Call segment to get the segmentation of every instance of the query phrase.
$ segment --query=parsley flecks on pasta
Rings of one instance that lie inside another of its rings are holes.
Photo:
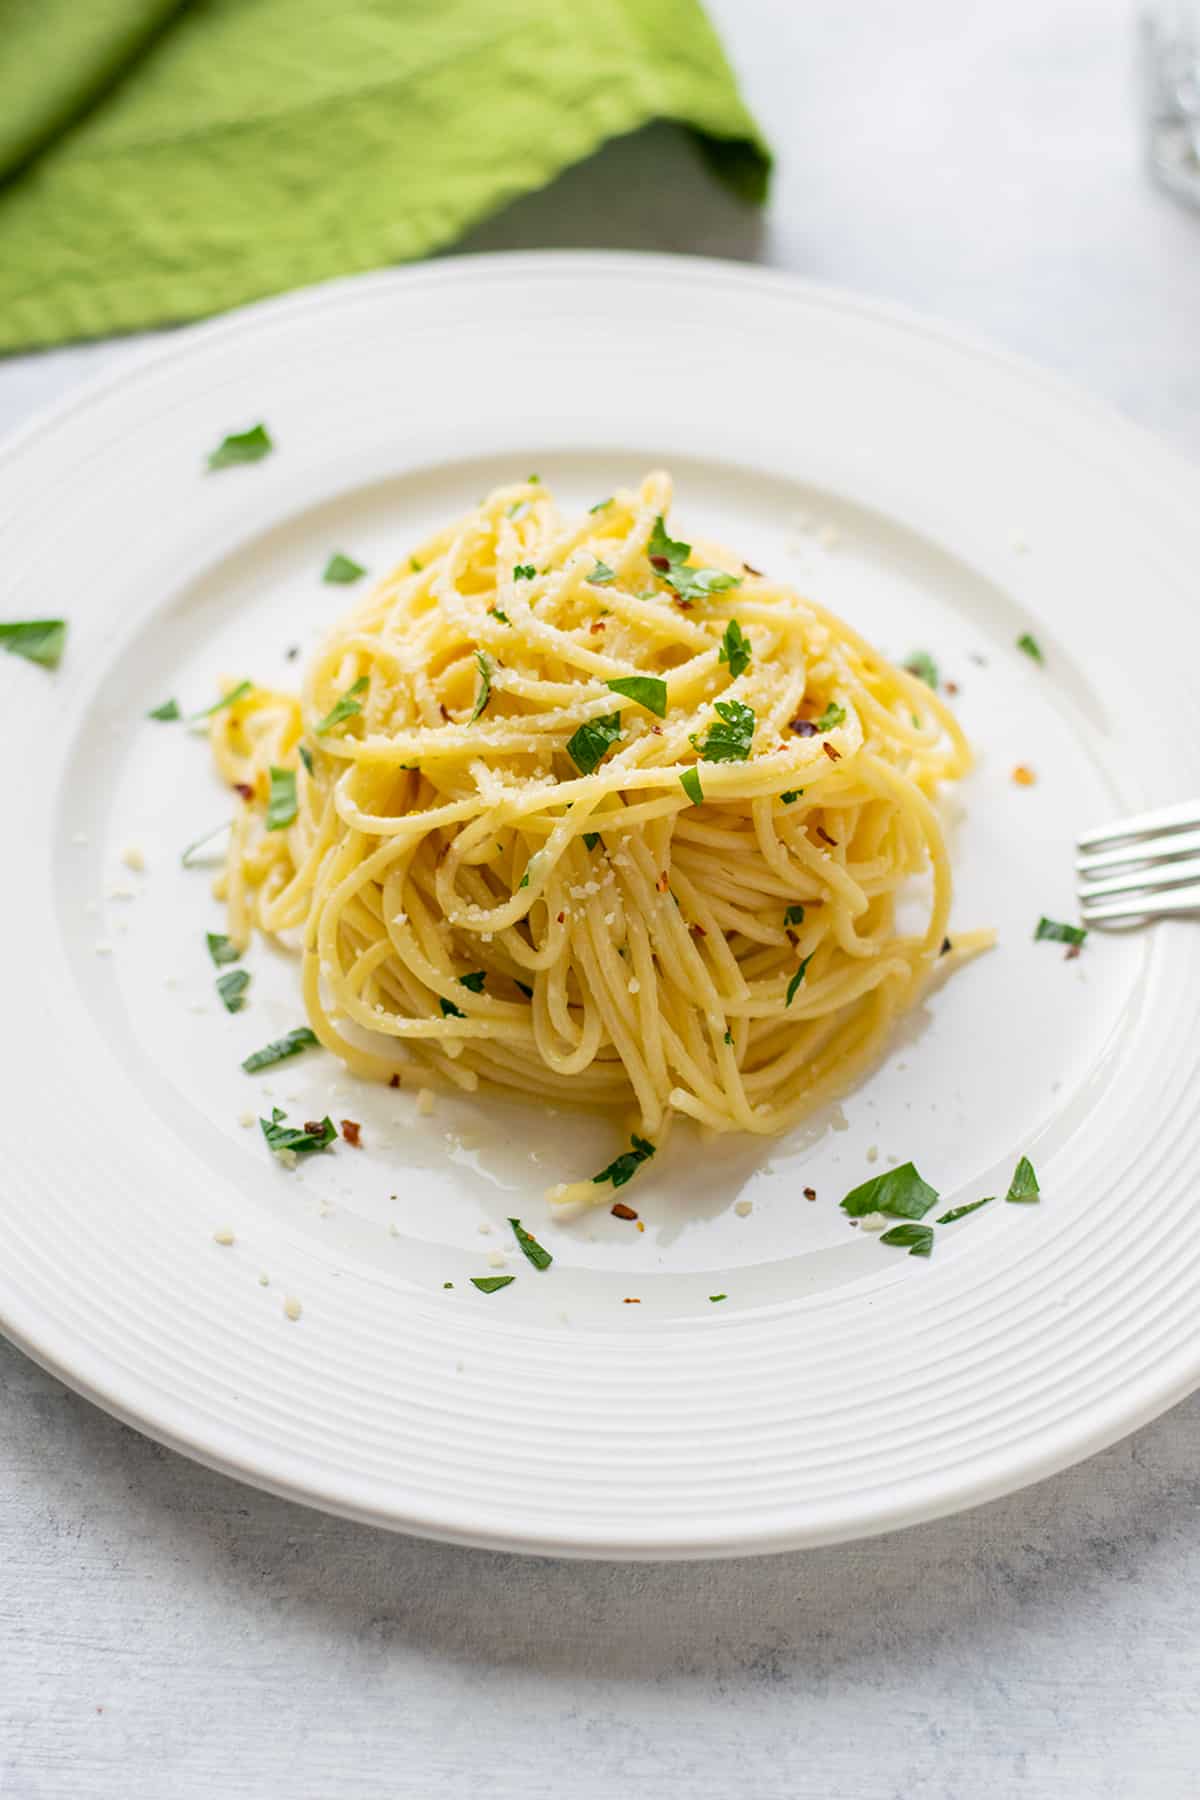
[[[236,809],[222,881],[230,939],[241,946],[257,931],[306,948],[300,981],[309,1027],[357,1073],[386,1082],[398,1076],[613,1112],[612,1168],[624,1170],[628,1143],[663,1146],[678,1115],[723,1132],[779,1133],[845,1086],[879,1054],[897,1017],[915,1000],[947,934],[952,881],[934,801],[939,785],[964,773],[970,756],[957,721],[931,690],[914,724],[910,679],[822,606],[753,571],[672,513],[669,477],[655,473],[588,513],[562,518],[546,485],[518,480],[405,554],[393,572],[361,594],[308,663],[299,694],[256,686],[208,718],[220,776],[254,797]],[[915,928],[895,915],[899,890],[921,875],[927,918]],[[552,1197],[595,1204],[609,1184],[583,1172]],[[988,940],[955,928],[960,956]]]

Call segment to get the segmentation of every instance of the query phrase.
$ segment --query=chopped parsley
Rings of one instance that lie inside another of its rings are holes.
[[[681,786],[693,805],[698,805],[704,802],[700,771],[696,765],[684,771],[680,777]]]
[[[181,865],[185,867],[191,866],[191,859],[196,852],[208,844],[215,838],[229,829],[232,821],[226,820],[200,839],[193,842],[186,847],[181,854]]]
[[[1034,1203],[1040,1200],[1040,1190],[1036,1174],[1028,1157],[1022,1156],[1017,1164],[1005,1200],[1009,1203]]]
[[[270,1122],[260,1117],[259,1122],[268,1146],[274,1153],[289,1151],[297,1155],[312,1153],[323,1149],[337,1138],[337,1132],[329,1116],[317,1123],[307,1122],[303,1129],[284,1125],[286,1113],[274,1106]]]
[[[510,1285],[516,1278],[511,1275],[501,1275],[499,1276],[477,1277],[470,1278],[472,1285],[484,1294],[491,1294]]]
[[[711,568],[692,569],[686,564],[691,552],[690,544],[669,538],[663,517],[658,515],[647,546],[647,555],[656,574],[670,585],[681,599],[696,599],[740,585],[742,578]]]
[[[216,449],[209,454],[207,461],[209,470],[213,471],[238,464],[257,462],[273,451],[274,445],[265,426],[260,423],[244,432],[227,435]]]
[[[298,754],[301,762],[310,777],[313,775],[314,768],[313,755],[306,745],[302,744],[298,746]]]
[[[801,904],[793,904],[786,909],[784,920],[785,926],[796,925],[803,923],[805,916],[805,907]]]
[[[1033,660],[1040,665],[1044,665],[1044,656],[1039,644],[1032,634],[1025,632],[1016,639],[1016,646]]]
[[[815,728],[818,733],[825,733],[844,723],[846,718],[845,708],[831,700],[822,714],[815,722]]]
[[[241,953],[227,935],[208,932],[206,936],[207,947],[213,963],[219,967],[239,961]]]
[[[735,619],[731,619],[726,628],[719,653],[719,663],[728,664],[731,677],[737,679],[749,665],[752,658],[751,645],[742,632],[739,622]]]
[[[718,1294],[712,1294],[708,1296],[710,1303],[718,1303],[728,1299],[727,1293],[720,1293]]]
[[[932,1227],[916,1223],[900,1225],[892,1228],[882,1234],[880,1241],[891,1246],[907,1248],[910,1255],[927,1258],[931,1255],[934,1241],[934,1232]]]
[[[662,678],[649,676],[633,676],[611,679],[605,684],[612,692],[636,702],[659,718],[666,718],[668,707],[666,682]]]
[[[621,731],[621,714],[617,712],[587,721],[576,730],[566,745],[566,752],[583,775],[590,775],[619,738]]]
[[[756,723],[756,716],[751,708],[736,700],[714,702],[718,720],[710,726],[708,736],[702,746],[693,734],[689,740],[703,760],[709,762],[743,761],[749,759]]]
[[[57,668],[64,651],[68,627],[64,620],[36,620],[32,621],[12,621],[0,623],[0,643],[6,651],[50,669]]]
[[[314,728],[315,735],[324,735],[344,721],[361,713],[361,702],[357,697],[367,690],[370,681],[366,675],[360,677],[337,700],[329,712]]]
[[[989,1204],[994,1200],[995,1196],[989,1196],[970,1203],[966,1203],[950,1209],[938,1217],[935,1223],[941,1225],[952,1223]]]
[[[905,665],[907,671],[922,681],[935,692],[939,686],[939,673],[936,663],[930,654],[922,649],[912,653]]]
[[[409,558],[409,567],[411,572],[422,572],[424,567],[423,563],[414,556]]]
[[[322,579],[324,583],[339,584],[350,584],[361,578],[366,572],[365,567],[341,553],[333,553],[330,558],[323,572]]]
[[[584,847],[590,851],[594,849],[601,840],[601,834],[598,832],[584,832],[583,837]]]
[[[507,614],[501,609],[497,607],[488,608],[489,615],[506,625],[511,625],[511,621]]]
[[[458,978],[459,984],[463,986],[470,991],[477,994],[484,991],[486,976],[486,971],[480,970],[469,973]]]
[[[439,1004],[443,1017],[465,1018],[465,1015],[460,1008],[447,998],[439,997]]]
[[[589,514],[595,514],[605,509],[612,504],[613,497],[609,496],[588,508]]]
[[[525,579],[530,580],[534,579],[537,573],[535,565],[531,564],[518,564],[513,567],[512,574],[514,581]]]
[[[1076,946],[1082,946],[1088,935],[1088,929],[1052,920],[1042,915],[1034,934],[1034,941],[1045,940],[1062,942]]]
[[[529,1262],[540,1271],[550,1267],[554,1259],[552,1255],[527,1231],[522,1227],[518,1218],[510,1217],[508,1221],[515,1235],[518,1245]]]
[[[270,784],[265,823],[268,830],[284,829],[296,819],[298,808],[295,772],[270,766],[269,771]]]
[[[191,723],[209,717],[241,700],[252,691],[253,683],[249,680],[243,680],[209,707],[188,717]]]
[[[733,1045],[734,1041],[732,1030],[727,1028],[724,1034],[724,1038],[723,1040],[726,1045]]]
[[[610,1181],[614,1188],[619,1188],[630,1181],[642,1163],[655,1155],[655,1145],[636,1135],[631,1136],[631,1149],[615,1158],[609,1165],[592,1178],[594,1185]]]
[[[282,1037],[269,1043],[243,1060],[241,1066],[244,1071],[252,1073],[280,1062],[297,1054],[304,1049],[319,1043],[316,1035],[308,1026],[293,1028]]]
[[[841,1208],[848,1216],[857,1218],[873,1212],[880,1212],[890,1216],[918,1220],[937,1202],[938,1192],[924,1182],[911,1161],[871,1179],[852,1190],[840,1201]]]
[[[589,585],[608,585],[615,581],[616,577],[615,572],[608,564],[597,558],[594,568],[585,579]]]
[[[526,998],[533,999],[533,988],[525,983],[514,977],[514,984]]]
[[[786,790],[781,794],[780,798],[783,804],[789,805],[794,803],[798,798],[802,797],[804,790]]]
[[[165,722],[176,721],[182,716],[177,702],[172,698],[148,712],[146,716],[150,719]]]
[[[482,649],[476,649],[475,660],[480,676],[480,683],[473,709],[467,722],[473,723],[481,716],[490,698],[492,677],[494,670],[494,665],[487,652]]]
[[[812,954],[802,960],[798,968],[788,984],[786,995],[785,1006],[790,1006],[797,990],[804,979],[807,968],[812,959]]]
[[[250,984],[250,976],[247,971],[240,969],[233,969],[218,977],[216,984],[217,991],[226,1010],[231,1013],[237,1013],[244,1007],[246,991]]]

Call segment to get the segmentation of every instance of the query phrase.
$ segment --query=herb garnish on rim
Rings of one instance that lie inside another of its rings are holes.
[[[909,1255],[928,1258],[931,1254],[934,1240],[934,1231],[932,1227],[921,1224],[909,1223],[894,1227],[883,1233],[880,1240],[884,1244],[908,1249]]]
[[[912,653],[904,666],[907,672],[921,680],[935,692],[939,686],[939,673],[935,661],[927,651],[919,650]]]
[[[163,722],[168,722],[177,720],[182,716],[177,702],[172,698],[149,711],[146,716],[150,719]]]
[[[62,620],[35,620],[31,621],[12,621],[0,623],[0,643],[7,652],[21,656],[41,666],[52,669],[58,666],[66,644],[67,624]]]
[[[260,422],[245,432],[227,435],[219,446],[209,454],[207,461],[209,470],[213,471],[238,464],[257,462],[274,450],[274,445],[265,426]]]
[[[1016,646],[1024,652],[1033,660],[1040,665],[1044,664],[1044,656],[1039,644],[1032,634],[1025,632],[1016,639]]]
[[[1005,1198],[1008,1203],[1037,1203],[1040,1198],[1040,1190],[1036,1174],[1028,1157],[1023,1155],[1017,1164]]]
[[[995,1196],[988,1196],[970,1203],[966,1203],[950,1209],[945,1213],[939,1216],[935,1222],[938,1225],[945,1225],[956,1221],[989,1204],[994,1200]]]
[[[1082,946],[1088,935],[1087,928],[1077,926],[1052,920],[1044,916],[1040,919],[1034,934],[1034,941],[1045,940],[1062,942],[1075,946]]]
[[[938,1193],[921,1178],[911,1160],[871,1179],[852,1190],[840,1201],[841,1208],[850,1217],[858,1218],[874,1212],[918,1221],[937,1201]]]
[[[552,1255],[526,1230],[522,1226],[518,1218],[509,1217],[508,1222],[512,1228],[518,1244],[528,1261],[539,1270],[544,1270],[550,1267],[554,1259]]]
[[[251,692],[254,684],[249,680],[243,680],[209,707],[189,716],[188,722],[192,723],[212,716],[218,712],[233,705]]]
[[[308,1026],[301,1026],[289,1031],[280,1038],[272,1041],[243,1060],[241,1066],[244,1071],[251,1073],[266,1067],[272,1066],[297,1054],[307,1047],[314,1046],[319,1042],[316,1035]]]
[[[248,972],[242,969],[231,969],[217,979],[216,988],[226,1010],[231,1013],[241,1011],[245,1004],[245,996],[251,978]]]
[[[516,1278],[512,1274],[486,1277],[470,1277],[471,1284],[484,1294],[490,1294],[509,1286]]]
[[[635,1134],[631,1138],[631,1149],[615,1158],[609,1165],[592,1178],[594,1185],[610,1181],[615,1189],[630,1181],[641,1164],[655,1155],[655,1145]]]
[[[268,1146],[275,1153],[289,1151],[297,1155],[312,1153],[323,1149],[337,1138],[337,1131],[328,1115],[321,1121],[308,1121],[302,1129],[284,1125],[286,1114],[281,1108],[273,1107],[271,1121],[259,1117],[259,1123]]]
[[[206,944],[213,963],[218,967],[237,962],[242,954],[229,937],[223,934],[208,932],[206,936]]]
[[[322,576],[323,582],[334,584],[350,584],[361,578],[366,572],[365,567],[341,553],[334,553],[330,557]]]

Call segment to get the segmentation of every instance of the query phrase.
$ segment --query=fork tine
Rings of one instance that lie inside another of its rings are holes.
[[[1200,852],[1200,830],[1190,832],[1181,830],[1117,847],[1078,856],[1076,862],[1076,872],[1081,878],[1131,864],[1179,858]]]
[[[1165,891],[1200,880],[1200,858],[1191,858],[1175,862],[1161,863],[1145,869],[1129,871],[1094,881],[1080,882],[1078,890],[1081,903],[1129,893]]]
[[[1153,918],[1200,911],[1200,883],[1192,887],[1173,889],[1161,894],[1147,895],[1140,899],[1111,900],[1102,904],[1090,905],[1085,899],[1081,903],[1081,917],[1087,926],[1124,919]]]
[[[1162,833],[1170,833],[1200,827],[1200,805],[1195,800],[1141,814],[1097,829],[1081,836],[1077,848],[1083,853],[1099,850],[1126,840]]]

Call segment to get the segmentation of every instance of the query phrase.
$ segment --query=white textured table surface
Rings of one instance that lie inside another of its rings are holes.
[[[964,1800],[964,1796],[1152,1800],[1196,1794],[1200,1743],[1196,1586],[1200,1586],[1200,1399],[1080,1468],[973,1514],[863,1545],[725,1565],[622,1568],[523,1561],[393,1539],[249,1492],[133,1436],[0,1344],[0,1794],[7,1800],[229,1797],[609,1800],[645,1790],[660,1800]],[[915,0],[903,9],[879,0],[710,0],[740,73],[781,159],[773,204],[761,224],[713,189],[685,146],[664,128],[613,148],[472,236],[473,249],[574,244],[685,250],[755,259],[920,307],[1059,369],[1195,455],[1200,449],[1200,222],[1145,186],[1131,107],[1130,9],[1114,0]],[[103,345],[0,364],[0,426],[7,427],[131,347]]]

